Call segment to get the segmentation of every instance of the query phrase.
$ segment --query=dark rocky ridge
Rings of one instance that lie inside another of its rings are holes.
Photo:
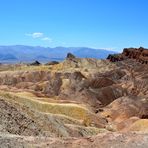
[[[148,64],[148,49],[141,47],[139,48],[124,48],[122,53],[120,54],[111,54],[106,58],[108,59],[112,62],[122,61],[128,59],[134,59],[139,62],[143,64]]]

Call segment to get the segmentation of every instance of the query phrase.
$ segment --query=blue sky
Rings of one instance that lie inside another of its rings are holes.
[[[72,47],[70,46],[78,47],[82,46],[84,47],[103,48],[115,50],[121,50],[125,47],[137,47],[141,46],[148,47],[148,0],[0,0],[0,45],[19,45],[47,46],[51,47],[60,46]]]

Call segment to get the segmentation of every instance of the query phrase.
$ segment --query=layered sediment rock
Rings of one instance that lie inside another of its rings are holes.
[[[148,115],[148,71],[147,64],[143,65],[139,62],[143,57],[147,58],[148,55],[146,50],[142,48],[136,49],[131,48],[129,49],[124,49],[123,54],[117,55],[109,56],[110,61],[106,60],[99,60],[90,58],[78,58],[71,54],[68,54],[66,59],[58,64],[58,63],[46,65],[6,65],[0,65],[0,116],[2,120],[0,120],[0,143],[2,147],[6,147],[6,144],[15,147],[15,145],[25,147],[31,146],[44,147],[104,147],[148,147],[147,129],[148,125],[147,121]],[[65,137],[65,139],[58,138],[60,137]],[[74,138],[67,138],[69,137],[76,137]],[[114,61],[115,63],[109,62]]]

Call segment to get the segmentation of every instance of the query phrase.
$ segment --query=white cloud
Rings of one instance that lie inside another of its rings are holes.
[[[48,37],[45,37],[40,40],[52,42],[52,39]]]
[[[40,32],[37,32],[29,34],[24,34],[27,36],[31,36],[33,38],[40,38],[44,36],[44,34]]]
[[[44,33],[40,32],[36,32],[34,33],[26,33],[25,35],[33,38],[34,39],[39,39],[43,41],[53,42],[52,41],[52,39],[44,35]]]

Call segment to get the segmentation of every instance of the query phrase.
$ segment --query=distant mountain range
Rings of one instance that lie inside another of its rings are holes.
[[[20,45],[17,45],[13,46],[0,46],[0,62],[3,63],[8,63],[27,62],[31,62],[37,60],[41,62],[55,61],[59,61],[63,60],[66,56],[69,51],[71,53],[78,57],[85,58],[90,58],[105,59],[109,54],[113,54],[117,52],[100,49],[96,49],[84,47],[57,47],[53,48],[47,47],[48,48],[37,46],[28,46]]]

